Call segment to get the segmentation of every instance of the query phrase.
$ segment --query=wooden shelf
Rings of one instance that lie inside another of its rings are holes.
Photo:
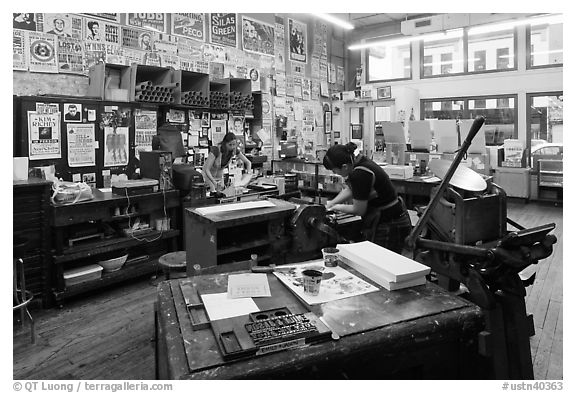
[[[240,245],[236,245],[219,249],[217,251],[217,256],[224,255],[234,253],[250,249],[266,246],[270,244],[270,240],[266,238],[266,239],[255,240],[250,242],[245,242]]]
[[[81,246],[72,247],[64,250],[62,255],[54,256],[54,263],[59,264],[96,255],[131,247],[141,243],[140,241],[130,237],[122,238],[115,237],[101,241],[86,243]],[[180,230],[170,230],[164,231],[158,241],[175,237],[180,234]],[[151,239],[155,239],[161,233],[158,231],[153,231],[144,235],[138,236],[138,239],[151,241]]]
[[[158,257],[144,262],[126,266],[119,270],[114,272],[103,272],[102,277],[98,279],[81,283],[75,285],[67,286],[64,290],[60,291],[55,290],[54,294],[56,301],[57,301],[99,288],[126,280],[132,278],[150,274],[158,270]]]
[[[563,188],[563,183],[549,182],[541,181],[539,184],[540,187],[548,187],[559,188]]]

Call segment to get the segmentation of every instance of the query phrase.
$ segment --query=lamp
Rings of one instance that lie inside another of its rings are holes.
[[[347,30],[351,30],[355,28],[354,27],[353,25],[341,19],[335,17],[329,14],[321,13],[313,13],[313,15],[319,18],[336,25],[343,28]]]

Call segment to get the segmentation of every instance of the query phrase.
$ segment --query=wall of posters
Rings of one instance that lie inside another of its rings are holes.
[[[143,28],[149,27],[157,31],[162,32],[167,32],[167,18],[165,13],[128,13],[126,16],[126,22],[128,25]]]
[[[95,155],[95,145],[94,147],[95,137],[94,124],[87,124],[67,124],[67,141],[68,151],[67,149],[68,165],[71,167],[78,167],[93,166],[96,164]]]
[[[28,123],[29,159],[32,160],[56,159],[61,158],[61,143],[60,120],[60,113],[46,114],[40,114],[33,112],[28,112]]]
[[[56,39],[55,35],[38,32],[33,32],[28,32],[29,52],[29,70],[34,72],[55,73],[59,72],[58,71]]]
[[[42,31],[47,33],[56,35],[61,38],[69,38],[82,39],[83,36],[82,31],[82,18],[70,14],[60,13],[44,13],[42,19],[37,22],[37,31]]]
[[[290,56],[290,60],[292,60],[307,63],[307,28],[306,24],[299,22],[289,18],[288,21],[289,45]]]
[[[237,17],[235,13],[210,13],[210,42],[216,44],[237,47]]]
[[[274,57],[274,26],[245,16],[242,16],[242,46],[245,51],[262,55]]]
[[[205,13],[172,13],[172,34],[186,37],[194,40],[205,41]]]
[[[120,14],[118,13],[85,13],[85,15],[95,16],[95,17],[112,21],[119,22],[120,20]]]
[[[104,166],[108,167],[113,166],[123,166],[128,164],[129,142],[129,127],[104,127],[104,139],[105,143],[104,154]]]

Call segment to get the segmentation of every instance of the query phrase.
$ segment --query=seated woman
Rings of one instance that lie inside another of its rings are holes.
[[[231,132],[227,132],[219,146],[214,146],[210,147],[209,154],[202,169],[202,175],[211,192],[222,191],[225,187],[223,179],[223,171],[228,165],[233,156],[235,156],[241,160],[247,173],[251,173],[251,163],[237,147],[238,141],[235,134]]]
[[[336,145],[329,148],[323,160],[324,167],[330,170],[346,179],[346,187],[333,199],[327,202],[326,209],[362,216],[363,234],[366,239],[400,254],[404,245],[404,241],[411,231],[411,223],[406,208],[397,194],[386,172],[375,162],[362,155],[354,156],[354,152],[357,146],[352,142],[345,145]],[[348,200],[352,200],[352,204],[342,204]]]

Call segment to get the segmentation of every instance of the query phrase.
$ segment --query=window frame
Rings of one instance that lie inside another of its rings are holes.
[[[370,80],[370,64],[369,59],[370,55],[369,54],[370,48],[366,48],[365,51],[366,76],[366,84],[373,83],[390,82],[412,80],[414,76],[413,69],[413,47],[412,42],[408,43],[410,54],[410,73],[409,77],[398,78],[392,79],[386,79]],[[365,41],[368,43],[373,40],[379,40],[383,37],[375,37]],[[403,37],[402,35],[398,34],[399,35],[389,36],[391,40],[399,37]]]
[[[526,125],[525,134],[526,142],[528,150],[528,163],[532,163],[531,140],[531,115],[532,113],[531,108],[531,104],[534,97],[559,96],[564,95],[564,90],[560,91],[538,92],[526,93],[526,109],[525,107],[526,115]]]
[[[519,115],[518,98],[518,94],[491,94],[493,95],[471,96],[462,96],[440,97],[420,99],[420,120],[425,120],[425,111],[424,107],[426,102],[435,101],[464,101],[463,115],[462,119],[470,119],[469,112],[470,114],[469,101],[472,100],[484,100],[504,98],[511,98],[515,99],[514,116],[514,138],[518,139]],[[467,135],[460,135],[464,139]],[[501,145],[492,145],[495,146],[503,146]]]
[[[532,25],[526,25],[526,40],[525,38],[526,45],[525,51],[526,61],[526,70],[534,70],[550,68],[563,67],[564,63],[553,64],[549,64],[534,66],[531,63],[531,55],[532,57],[531,48],[531,39]],[[562,42],[562,49],[564,52],[564,42]],[[562,22],[562,27],[564,24]]]
[[[467,74],[468,57],[467,50],[467,39],[466,41],[467,33],[467,29],[463,27],[463,34],[462,38],[463,42],[463,70],[462,72],[447,74],[439,74],[427,76],[424,76],[424,40],[418,40],[419,52],[420,56],[419,57],[420,79],[426,79],[443,78],[455,76],[461,76]]]

